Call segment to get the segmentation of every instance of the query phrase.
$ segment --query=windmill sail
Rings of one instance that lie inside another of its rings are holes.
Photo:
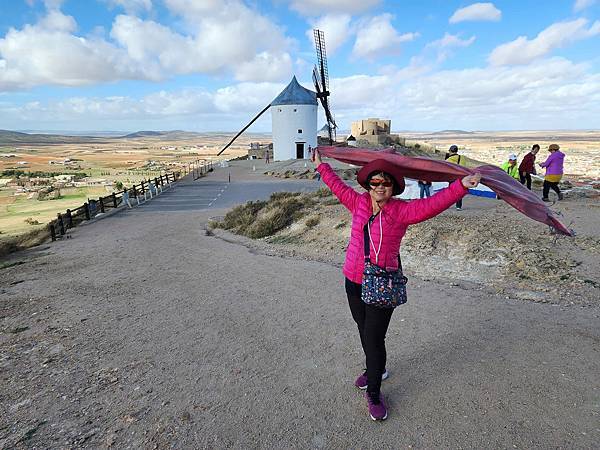
[[[321,103],[324,110],[328,126],[328,130],[330,145],[333,145],[336,135],[336,130],[337,126],[330,109],[330,102],[328,98],[330,96],[329,85],[329,81],[324,34],[321,30],[315,29],[313,30],[317,57],[317,64],[313,70],[313,80],[317,96]]]
[[[244,131],[248,128],[265,112],[271,107],[271,104],[269,104],[261,111],[243,128],[226,144],[224,148],[220,150],[217,154],[217,156],[221,155]]]

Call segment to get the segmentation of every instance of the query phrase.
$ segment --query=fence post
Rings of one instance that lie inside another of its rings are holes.
[[[56,233],[54,225],[54,222],[52,222],[48,225],[50,225],[50,229],[51,239],[52,241],[56,241]]]
[[[84,208],[86,220],[90,220],[90,212],[89,205],[86,201],[86,203],[84,203]]]
[[[103,197],[100,196],[99,198],[100,208],[101,213],[104,213],[105,212],[104,205]]]
[[[113,191],[112,195],[113,205],[114,208],[118,207],[117,206],[117,200],[116,195]]]
[[[73,226],[72,214],[70,209],[67,209],[66,213],[66,217],[68,218],[67,226],[68,228],[72,228]]]
[[[65,233],[64,223],[62,215],[59,213],[57,214],[58,218],[58,222],[61,236],[62,235],[66,234]]]

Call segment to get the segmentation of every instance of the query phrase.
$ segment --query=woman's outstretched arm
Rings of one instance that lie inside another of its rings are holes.
[[[413,200],[402,205],[399,211],[398,219],[408,224],[415,224],[429,219],[439,214],[465,196],[469,189],[478,185],[481,178],[480,174],[465,176],[463,179],[454,181],[449,187],[428,198]]]
[[[357,202],[361,195],[341,180],[338,175],[334,172],[330,165],[322,162],[318,149],[314,149],[313,154],[313,161],[317,170],[320,174],[324,183],[327,185],[332,192],[346,208],[352,212],[356,209]]]

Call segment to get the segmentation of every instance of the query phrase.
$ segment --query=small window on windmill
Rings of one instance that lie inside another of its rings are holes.
[[[297,109],[296,108],[292,111],[297,112]]]
[[[282,112],[282,109],[280,108],[277,110],[280,112]]]
[[[302,129],[298,129],[298,134],[302,134]]]

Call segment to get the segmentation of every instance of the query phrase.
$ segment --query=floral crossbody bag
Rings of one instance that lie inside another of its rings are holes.
[[[372,263],[370,259],[370,245],[373,245],[377,261],[383,238],[382,232],[381,213],[379,214],[380,238],[379,245],[376,250],[371,238],[370,227],[371,219],[364,227],[364,255],[365,261],[362,282],[362,291],[361,298],[364,303],[382,308],[394,308],[407,302],[406,284],[408,280],[403,274],[400,257],[398,254],[398,261],[399,265],[398,269],[389,271]]]

